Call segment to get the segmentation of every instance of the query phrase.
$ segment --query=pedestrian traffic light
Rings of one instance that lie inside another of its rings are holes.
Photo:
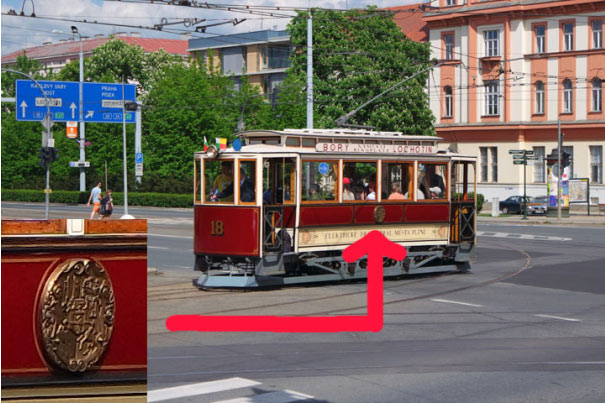
[[[49,162],[53,162],[57,160],[58,159],[59,151],[57,148],[51,147],[53,148],[49,148]]]
[[[563,167],[566,167],[571,165],[572,159],[570,154],[564,151],[563,150],[561,157],[561,162]]]

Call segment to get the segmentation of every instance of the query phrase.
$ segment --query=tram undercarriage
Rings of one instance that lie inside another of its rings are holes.
[[[201,276],[192,282],[200,289],[213,288],[253,288],[274,287],[286,285],[363,279],[367,278],[367,259],[362,259],[353,263],[344,262],[340,251],[324,251],[309,253],[283,253],[269,254],[262,258],[228,258],[196,255],[195,270],[202,272]],[[470,271],[470,261],[474,254],[474,243],[453,246],[409,246],[407,257],[401,261],[384,258],[383,263],[384,278],[412,275],[455,271],[464,272]]]

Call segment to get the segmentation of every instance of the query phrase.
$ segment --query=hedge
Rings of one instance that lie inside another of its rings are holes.
[[[129,206],[175,207],[183,207],[187,208],[193,206],[193,194],[144,193],[130,192],[128,195]],[[5,201],[38,202],[45,202],[45,193],[41,190],[20,190],[2,189],[0,198]],[[51,192],[50,201],[54,203],[83,204],[87,203],[90,192],[56,190]],[[119,192],[112,192],[114,204],[119,205],[123,205],[123,193]],[[481,211],[484,201],[484,197],[480,192],[477,196],[477,212]],[[473,192],[468,195],[472,198]],[[456,197],[455,193],[452,197]]]
[[[128,192],[128,202],[129,206],[176,207],[193,207],[193,194],[145,193]],[[2,189],[1,194],[2,201],[41,202],[45,202],[45,192],[42,190],[22,190]],[[91,192],[85,192],[59,190],[50,192],[50,202],[55,203],[78,204],[86,204]],[[112,197],[115,205],[123,205],[123,193],[119,192],[113,192]]]

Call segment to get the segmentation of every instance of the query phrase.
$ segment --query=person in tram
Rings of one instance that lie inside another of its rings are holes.
[[[223,161],[221,165],[222,174],[217,175],[213,183],[213,187],[211,199],[213,201],[233,201],[233,190],[229,193],[227,189],[231,184],[231,189],[233,186],[233,171],[232,162],[227,161]]]
[[[437,186],[433,187],[432,187],[429,189],[430,199],[438,199],[442,198],[441,193],[442,193],[440,188]]]
[[[254,185],[252,181],[246,174],[244,168],[240,168],[240,198],[242,202],[255,202],[255,192]]]
[[[309,200],[323,200],[323,198],[320,193],[320,189],[318,184],[312,184],[310,188],[310,193]]]
[[[368,187],[368,192],[365,196],[365,200],[376,200],[376,186],[375,182],[369,182]]]
[[[403,200],[407,198],[401,193],[401,187],[400,183],[396,182],[393,182],[391,188],[392,190],[390,196],[389,194],[388,200]]]
[[[348,177],[344,177],[343,180],[343,200],[355,200],[355,196],[351,189],[351,181]]]

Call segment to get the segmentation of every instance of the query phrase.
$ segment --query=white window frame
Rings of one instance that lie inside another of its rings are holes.
[[[533,146],[534,155],[539,159],[534,162],[534,174],[533,183],[546,183],[545,156],[545,146]]]
[[[603,184],[603,146],[589,146],[590,154],[590,183],[597,184]],[[596,178],[594,177],[596,173]]]
[[[602,80],[596,78],[591,81],[592,101],[592,107],[591,112],[602,112]]]
[[[592,31],[593,49],[601,49],[603,46],[603,20],[592,20],[591,27],[592,25]],[[599,24],[598,29],[595,29],[596,24]]]
[[[444,46],[444,54],[445,60],[453,60],[454,58],[453,54],[454,50],[454,34],[450,33],[448,34],[444,34],[443,38]],[[446,40],[448,37],[451,38],[451,43]]]
[[[573,51],[574,49],[573,37],[574,25],[573,23],[564,23],[562,29],[563,29],[564,45],[565,46],[564,51]],[[567,33],[566,28],[570,26],[571,26],[571,31]]]
[[[544,114],[544,94],[545,92],[544,87],[544,83],[541,81],[537,81],[535,85],[535,108],[534,113],[537,114]],[[539,88],[539,84],[541,84],[541,88]]]
[[[536,49],[536,53],[540,54],[545,53],[545,44],[546,32],[546,28],[544,25],[540,25],[535,27]],[[544,31],[540,36],[538,33],[538,29],[543,29]]]
[[[497,151],[498,153],[497,147],[480,147],[480,182],[487,183],[496,183],[498,180],[498,175],[497,166],[498,168]]]
[[[493,80],[489,81],[485,81],[484,84],[484,116],[499,116],[500,112],[499,103],[500,97],[499,84],[499,80]]]
[[[484,53],[485,57],[495,57],[500,56],[500,29],[487,29],[483,31],[484,45]]]
[[[456,4],[456,0],[446,0],[446,6],[455,6]]]
[[[565,80],[564,80],[562,84],[563,88],[563,113],[573,113],[573,86],[571,82],[571,80],[567,79]],[[567,84],[569,84],[569,88],[565,88]]]
[[[444,89],[444,117],[451,118],[453,115],[453,90],[451,86],[446,86]],[[449,95],[447,91],[449,87],[450,92]]]

